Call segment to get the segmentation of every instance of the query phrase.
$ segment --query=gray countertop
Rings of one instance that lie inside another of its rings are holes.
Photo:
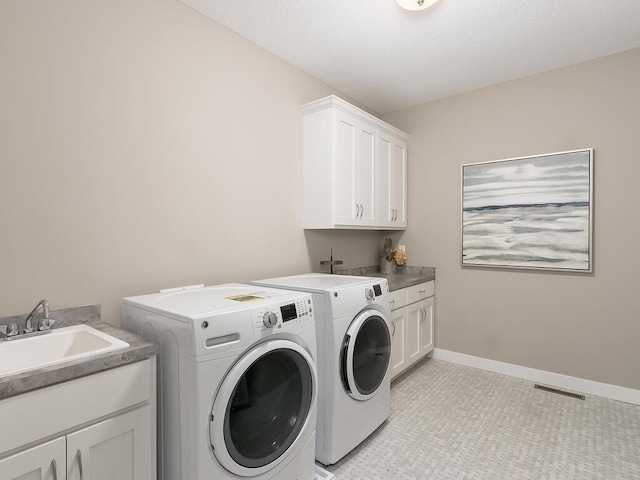
[[[121,330],[99,320],[94,320],[85,324],[128,343],[130,347],[86,358],[80,359],[12,375],[0,376],[0,400],[9,397],[103,371],[147,359],[157,353],[157,346],[128,331]]]
[[[398,274],[380,274],[378,266],[370,266],[360,268],[347,269],[335,272],[337,274],[363,276],[382,278],[386,278],[388,282],[390,291],[393,291],[408,287],[428,281],[435,280],[435,268],[431,267],[424,267],[410,266],[398,267]]]

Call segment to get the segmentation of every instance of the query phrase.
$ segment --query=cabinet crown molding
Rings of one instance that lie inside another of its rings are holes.
[[[303,115],[309,114],[329,108],[333,108],[366,121],[371,124],[375,125],[379,129],[384,131],[401,139],[406,142],[409,138],[409,134],[385,122],[379,118],[351,104],[335,95],[331,95],[305,104],[300,107]]]

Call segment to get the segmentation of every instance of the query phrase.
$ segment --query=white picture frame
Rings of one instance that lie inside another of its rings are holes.
[[[462,165],[462,198],[461,265],[467,267],[509,268],[593,273],[593,148],[584,149]]]

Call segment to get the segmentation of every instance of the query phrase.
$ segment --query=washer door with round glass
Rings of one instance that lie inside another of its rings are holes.
[[[316,409],[317,373],[311,356],[303,347],[289,340],[271,340],[258,345],[241,357],[224,378],[215,399],[210,420],[210,438],[214,453],[220,464],[229,471],[237,475],[248,477],[259,475],[273,468],[302,448],[315,428],[315,416],[311,415]]]
[[[350,396],[358,400],[366,400],[372,397],[381,385],[389,369],[391,349],[391,339],[388,324],[378,311],[370,311],[361,312],[352,322],[347,331],[342,344],[340,361],[341,375],[344,388]]]

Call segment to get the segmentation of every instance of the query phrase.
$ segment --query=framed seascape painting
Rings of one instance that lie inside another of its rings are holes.
[[[462,165],[462,266],[511,268],[587,272],[592,272],[593,169],[593,149],[571,151]]]

